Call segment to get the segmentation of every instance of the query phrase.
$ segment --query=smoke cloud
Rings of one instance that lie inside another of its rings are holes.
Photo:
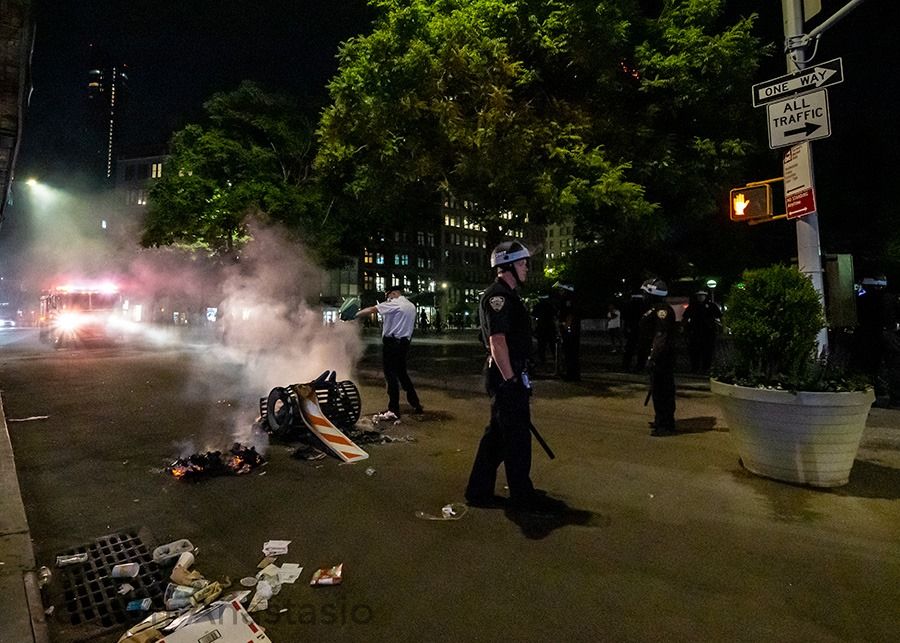
[[[172,248],[144,249],[138,245],[140,221],[122,216],[121,193],[92,194],[43,189],[23,194],[26,186],[21,186],[14,225],[7,221],[0,236],[0,267],[6,288],[20,297],[13,305],[23,309],[26,317],[35,314],[41,290],[67,283],[117,282],[132,308],[141,305],[142,313],[134,339],[175,349],[202,347],[191,354],[202,360],[206,371],[224,368],[223,377],[212,382],[193,376],[184,394],[207,400],[227,400],[206,417],[188,423],[206,449],[228,449],[231,440],[252,444],[249,429],[258,412],[257,402],[274,387],[312,380],[325,370],[335,370],[339,379],[353,379],[363,347],[356,323],[324,324],[320,301],[328,276],[314,264],[303,247],[278,228],[253,222],[250,241],[237,259],[216,260]],[[218,309],[215,323],[207,318],[208,308]]]

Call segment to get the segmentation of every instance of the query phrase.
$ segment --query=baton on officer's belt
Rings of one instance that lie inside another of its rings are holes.
[[[551,460],[555,459],[555,455],[549,446],[532,423],[529,423],[529,427],[531,432],[540,445]]]
[[[649,387],[644,401],[643,406],[647,406],[652,396],[653,390],[652,386],[650,387]]]

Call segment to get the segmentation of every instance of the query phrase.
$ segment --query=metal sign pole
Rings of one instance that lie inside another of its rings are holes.
[[[824,305],[824,283],[817,211],[796,220],[796,227],[798,262],[799,269],[810,278]],[[787,58],[787,73],[792,73],[803,70],[806,62],[805,54],[806,48],[799,42],[803,32],[802,0],[782,0],[782,5]],[[828,349],[827,328],[821,328],[817,338],[819,355],[825,353]],[[812,169],[812,152],[810,148],[809,153],[809,162]],[[814,169],[810,171],[814,178]]]

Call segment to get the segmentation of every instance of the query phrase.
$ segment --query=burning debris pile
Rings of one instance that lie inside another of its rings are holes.
[[[167,467],[167,471],[176,478],[188,481],[195,481],[209,477],[224,475],[243,475],[265,464],[265,458],[257,452],[253,446],[247,447],[235,442],[229,452],[211,451],[204,453],[197,453],[184,458],[179,458]]]

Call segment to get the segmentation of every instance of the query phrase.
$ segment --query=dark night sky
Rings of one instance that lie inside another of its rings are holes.
[[[25,139],[19,174],[32,169],[44,175],[65,174],[80,166],[85,153],[86,93],[89,47],[92,43],[129,67],[129,101],[125,109],[123,143],[134,145],[165,143],[173,130],[199,117],[202,103],[215,92],[235,89],[241,80],[253,79],[273,89],[304,95],[323,95],[325,84],[336,68],[335,56],[340,42],[367,29],[372,15],[364,0],[312,1],[158,0],[152,3],[115,0],[36,0],[34,11],[36,30],[33,63],[34,95],[27,115]]]
[[[36,39],[33,66],[34,89],[17,173],[20,178],[34,173],[48,180],[71,180],[86,158],[86,87],[89,43],[96,43],[129,65],[130,95],[123,141],[128,144],[164,145],[174,130],[200,117],[202,102],[215,92],[234,89],[243,78],[257,80],[269,88],[304,95],[324,96],[324,85],[335,70],[338,42],[368,30],[372,13],[364,0],[314,0],[244,2],[232,0],[193,0],[142,2],[119,0],[35,0]],[[824,250],[865,254],[865,240],[857,238],[859,230],[891,220],[900,159],[897,108],[900,61],[894,35],[900,24],[900,1],[868,0],[822,37],[815,61],[843,57],[845,82],[829,88],[832,137],[813,143]],[[780,1],[731,0],[731,11],[754,10],[762,13],[761,27],[765,41],[783,44]],[[767,144],[765,109],[756,109],[748,127],[764,149]],[[780,52],[764,63],[758,82],[785,73],[784,56]],[[781,174],[780,152],[772,151],[770,165],[747,182]],[[787,225],[773,223],[755,235],[793,237]],[[828,14],[846,0],[822,0]]]

